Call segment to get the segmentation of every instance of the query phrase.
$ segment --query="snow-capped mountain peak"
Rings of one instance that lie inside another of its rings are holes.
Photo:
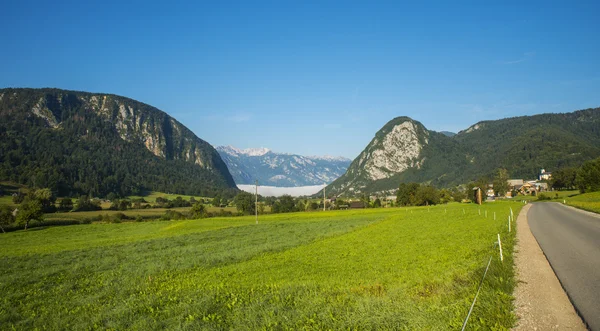
[[[231,146],[219,146],[216,148],[219,152],[223,152],[232,156],[246,155],[247,156],[261,156],[267,154],[271,150],[263,147],[259,148],[253,148],[241,149]]]
[[[318,185],[331,182],[343,174],[352,160],[341,157],[326,156],[316,157],[307,157],[295,154],[281,153],[276,153],[267,148],[255,148],[241,149],[231,146],[219,146],[215,147],[225,162],[237,184],[253,184],[257,179],[261,185],[267,185],[283,187],[297,186]]]
[[[323,156],[307,156],[307,158],[314,160],[334,161],[342,162],[346,161],[350,161],[352,160],[341,156],[337,156],[325,155]]]
[[[270,149],[262,147],[260,148],[251,148],[245,149],[243,150],[243,154],[250,156],[261,156],[266,154],[271,151],[270,150]]]

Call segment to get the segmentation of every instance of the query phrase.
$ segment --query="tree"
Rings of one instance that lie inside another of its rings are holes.
[[[205,214],[206,210],[204,205],[200,202],[198,202],[194,204],[191,209],[191,213],[192,217],[197,218],[201,218],[205,216]]]
[[[220,195],[217,194],[213,199],[212,204],[215,207],[219,207],[221,204],[221,199]]]
[[[294,198],[289,195],[284,195],[279,198],[279,200],[274,203],[272,209],[273,213],[284,213],[297,211],[296,210]]]
[[[446,189],[441,189],[439,192],[440,199],[440,203],[445,204],[453,200],[452,195],[450,191]]]
[[[581,193],[589,192],[600,191],[600,158],[599,158],[585,162],[577,172],[576,179],[576,183]]]
[[[68,198],[62,198],[59,202],[59,210],[64,212],[65,211],[69,211],[73,209],[73,203],[72,199]]]
[[[302,199],[297,199],[295,209],[298,211],[305,211],[307,207],[308,204],[307,201],[306,201]]]
[[[493,184],[494,188],[494,193],[498,196],[502,196],[506,195],[506,193],[510,188],[508,181],[509,179],[509,175],[507,170],[503,168],[499,168],[501,169],[498,169],[495,177],[494,178]]]
[[[469,190],[468,186],[466,191],[462,191],[461,188],[458,188],[456,187],[451,190],[451,196],[453,200],[457,202],[461,202],[462,200],[467,198],[467,194],[465,193],[471,193],[472,191],[472,186],[470,190]]]
[[[56,199],[52,192],[49,188],[39,189],[34,191],[29,194],[35,199],[41,203],[43,212],[48,213],[56,212],[56,208],[55,203]]]
[[[112,202],[118,198],[118,196],[113,192],[111,192],[107,194],[106,198],[107,200]]]
[[[14,204],[18,204],[22,203],[25,197],[25,192],[24,194],[20,188],[18,191],[19,192],[13,193],[12,197],[12,201]]]
[[[100,210],[102,209],[100,205],[97,201],[93,201],[87,196],[83,195],[78,198],[74,211],[89,211]]]
[[[5,233],[4,226],[12,225],[15,221],[15,217],[14,217],[12,208],[6,205],[2,205],[1,207],[0,205],[0,227],[3,233]]]
[[[17,213],[17,224],[24,224],[26,231],[28,227],[31,220],[38,220],[40,221],[43,220],[43,216],[42,205],[38,200],[34,199],[26,198],[21,204]]]
[[[269,196],[267,197],[265,197],[264,201],[267,206],[273,206],[273,205],[275,202],[276,201],[275,197]]]
[[[577,168],[568,167],[566,168],[562,168],[558,169],[552,173],[552,176],[550,182],[551,187],[558,190],[565,189],[570,189],[576,187],[576,183],[575,182],[577,174]]]
[[[378,198],[377,197],[373,203],[373,207],[375,208],[377,208],[381,207],[381,200]]]
[[[428,185],[423,185],[418,188],[415,197],[416,202],[415,204],[419,206],[428,205],[434,205],[440,203],[440,198],[438,190],[432,186]]]
[[[402,183],[399,185],[399,189],[397,193],[397,204],[401,206],[411,206],[416,204],[416,193],[419,188],[419,183]]]
[[[244,214],[249,215],[256,213],[255,212],[255,200],[253,195],[247,192],[241,192],[236,195],[234,199],[234,203],[239,213],[240,212]]]

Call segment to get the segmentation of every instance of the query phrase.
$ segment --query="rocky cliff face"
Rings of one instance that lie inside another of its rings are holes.
[[[206,169],[211,169],[221,165],[218,155],[211,145],[195,136],[189,129],[162,111],[134,100],[118,96],[102,94],[78,93],[65,91],[56,93],[42,95],[31,109],[32,113],[45,120],[51,128],[60,128],[62,109],[66,107],[82,107],[100,116],[105,120],[113,124],[122,139],[128,142],[140,142],[151,152],[156,156],[166,159],[184,160]]]
[[[64,187],[75,185],[91,187],[82,190],[98,194],[113,189],[101,182],[97,187],[86,178],[86,185],[80,185],[82,179],[62,169],[44,165],[44,157],[50,157],[54,162],[74,153],[79,156],[71,166],[75,168],[86,168],[90,176],[100,176],[100,181],[118,171],[120,177],[130,177],[133,186],[150,189],[186,192],[196,194],[212,194],[224,189],[235,188],[235,183],[225,164],[215,149],[176,120],[164,112],[146,104],[121,96],[51,89],[1,89],[0,94],[0,116],[4,122],[3,128],[13,143],[2,144],[7,153],[16,145],[20,150],[14,155],[28,159],[40,164],[22,167],[28,174],[20,174],[16,180],[24,184],[31,173],[54,172]],[[57,140],[52,147],[52,155],[28,156],[26,149],[38,151],[41,144],[18,147],[19,135],[31,135],[32,140],[41,132]],[[132,168],[129,174],[123,172],[125,161],[136,160],[126,168]],[[90,160],[84,159],[95,153],[101,156]],[[116,164],[117,160],[124,157],[123,164]],[[120,156],[127,149],[131,160],[126,155]],[[127,188],[119,187],[124,192],[132,192]],[[98,161],[98,167],[89,165]],[[157,159],[150,159],[151,154]]]
[[[317,185],[331,182],[337,178],[345,172],[351,160],[341,157],[321,156],[305,156],[272,152],[265,148],[241,150],[231,146],[220,146],[216,148],[227,165],[234,179],[237,184],[253,184],[257,179],[261,185],[284,187],[291,187]]]
[[[371,183],[389,179],[410,169],[419,169],[425,159],[421,151],[429,144],[429,132],[418,122],[406,117],[399,117],[389,122],[379,131],[363,151],[352,163],[345,174],[331,184],[326,190],[336,193],[360,194],[371,190],[367,188]]]

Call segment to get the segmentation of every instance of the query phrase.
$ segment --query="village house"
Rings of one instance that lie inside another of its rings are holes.
[[[552,174],[551,172],[547,172],[545,169],[541,169],[539,176],[539,180],[550,180],[552,178]]]
[[[349,208],[352,209],[364,209],[365,207],[365,203],[361,201],[354,201],[349,203]]]

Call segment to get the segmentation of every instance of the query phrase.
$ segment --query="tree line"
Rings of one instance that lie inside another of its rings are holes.
[[[550,182],[551,187],[556,190],[571,189],[578,189],[582,193],[600,191],[600,158],[584,162],[580,167],[566,167],[560,168],[552,172],[552,176]]]

